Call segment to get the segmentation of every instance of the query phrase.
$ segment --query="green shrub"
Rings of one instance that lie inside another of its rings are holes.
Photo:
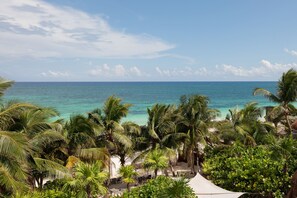
[[[134,188],[129,192],[124,192],[122,198],[158,198],[162,197],[171,198],[192,198],[196,197],[192,189],[188,186],[186,181],[184,179],[176,181],[168,177],[163,176],[159,176],[155,179],[150,180],[145,184],[141,186]]]
[[[292,175],[296,167],[292,169],[296,164],[293,159],[288,160],[284,157],[280,157],[276,160],[272,155],[272,151],[263,146],[251,147],[245,147],[241,145],[234,145],[224,149],[208,151],[206,157],[203,167],[204,173],[208,175],[213,182],[223,188],[234,191],[257,193],[260,196],[266,196],[281,197],[290,189],[290,175]],[[289,170],[285,170],[285,167],[291,167]]]

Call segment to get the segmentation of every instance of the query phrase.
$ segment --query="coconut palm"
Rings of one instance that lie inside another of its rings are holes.
[[[18,117],[14,119],[14,122],[10,125],[9,130],[12,131],[16,131],[27,134],[30,138],[37,134],[43,131],[55,128],[56,125],[60,125],[60,128],[62,128],[62,124],[58,122],[60,121],[54,122],[50,122],[50,118],[51,119],[59,115],[59,114],[55,109],[51,108],[38,108],[34,109],[27,109],[21,112],[20,113]]]
[[[107,193],[107,189],[104,185],[104,183],[107,179],[108,177],[108,173],[103,171],[102,170],[102,166],[101,164],[98,160],[97,162],[90,164],[85,163],[81,162],[77,163],[74,169],[74,177],[70,179],[69,180],[64,186],[64,190],[68,191],[72,191],[76,193],[76,197],[83,198],[88,198],[97,197],[101,195],[105,195]]]
[[[21,103],[14,101],[8,101],[10,102],[2,103],[0,106],[0,130],[9,130],[9,129],[15,122],[15,121],[19,119],[21,114],[25,111],[29,109],[38,109],[40,108],[36,106],[28,103]]]
[[[257,107],[257,103],[253,102],[246,104],[243,109],[234,108],[236,109],[230,109],[228,115],[229,121],[222,123],[219,127],[221,134],[221,138],[226,144],[231,143],[237,140],[241,142],[246,145],[251,145],[264,144],[266,140],[266,136],[270,134],[274,134],[275,128],[272,123],[268,122],[264,122],[260,121],[262,113],[262,108]]]
[[[75,115],[70,117],[70,121],[66,123],[65,128],[67,132],[67,136],[69,143],[68,142],[69,147],[68,152],[69,156],[76,156],[84,161],[93,162],[101,159],[103,163],[106,167],[110,165],[109,158],[110,160],[110,154],[108,150],[102,145],[96,141],[101,133],[101,129],[91,121],[87,118],[81,115]]]
[[[69,140],[69,155],[74,155],[82,149],[87,148],[92,148],[96,147],[95,139],[98,134],[100,134],[96,131],[95,127],[87,118],[82,115],[73,115],[75,116],[71,116],[69,122],[66,123],[65,128],[67,131],[67,137]]]
[[[180,127],[186,132],[187,136],[185,143],[185,149],[188,163],[191,168],[191,172],[195,173],[194,165],[196,157],[195,156],[195,151],[198,155],[199,152],[198,143],[205,144],[207,143],[209,139],[212,135],[208,130],[208,126],[214,118],[218,115],[218,111],[208,107],[209,100],[206,96],[198,95],[193,95],[188,97],[186,96],[181,96],[179,108],[180,112],[183,117],[183,122],[180,123]]]
[[[290,69],[290,70],[283,74],[280,80],[278,81],[277,92],[278,93],[274,94],[267,90],[262,88],[256,88],[253,93],[254,95],[258,95],[259,94],[264,96],[273,102],[278,103],[278,105],[275,109],[274,111],[282,112],[281,113],[281,115],[283,115],[285,119],[289,134],[289,136],[292,132],[291,124],[289,119],[289,115],[293,112],[297,112],[292,102],[296,101],[297,95],[297,74],[296,70],[292,69]]]
[[[127,184],[127,188],[129,192],[130,190],[130,184],[132,184],[136,182],[135,177],[138,175],[136,171],[135,170],[134,166],[130,165],[126,165],[128,166],[122,166],[119,171],[119,172],[122,177],[123,182]]]
[[[128,149],[132,147],[132,142],[125,132],[124,128],[121,124],[121,119],[127,115],[129,110],[130,104],[122,104],[120,98],[116,98],[115,96],[110,96],[106,101],[104,105],[103,110],[97,109],[88,114],[88,118],[91,123],[99,128],[100,133],[96,139],[97,146],[102,147],[106,147],[111,155],[116,155],[122,149]]]
[[[102,112],[100,109],[96,109],[90,113],[89,114],[89,120],[101,127],[103,133],[100,136],[98,140],[102,142],[106,142],[103,144],[107,146],[111,152],[112,153],[116,152],[117,148],[117,143],[121,143],[123,146],[127,147],[131,147],[132,143],[130,139],[124,134],[124,129],[121,125],[121,122],[120,124],[122,118],[127,116],[129,108],[132,105],[128,104],[123,104],[121,103],[121,99],[114,96],[112,96],[107,99],[105,103]]]
[[[182,142],[185,138],[187,136],[183,133],[178,131],[177,129],[177,125],[176,124],[181,118],[175,106],[171,105],[156,104],[152,108],[147,110],[149,118],[148,119],[148,137],[150,140],[152,149],[156,149],[154,148],[158,147],[162,149],[165,148],[176,149]]]
[[[7,80],[1,77],[0,78],[0,97],[4,95],[4,91],[13,85],[14,82],[12,81]]]
[[[132,145],[128,147],[129,146],[122,145],[122,147],[120,142],[117,143],[117,146],[121,148],[116,150],[115,155],[119,156],[120,160],[121,166],[124,166],[128,157],[133,155],[135,150],[134,149],[134,148],[137,143],[138,138],[142,136],[139,135],[141,134],[141,130],[140,126],[132,122],[124,122],[122,125],[124,129],[124,131],[123,133],[132,141]]]
[[[156,148],[156,149],[150,151],[146,156],[144,160],[144,167],[154,171],[155,177],[157,177],[158,173],[159,170],[163,170],[167,168],[169,165],[169,159],[164,153],[162,150]]]
[[[29,155],[30,151],[27,138],[24,134],[20,134],[11,132],[4,131],[0,131],[0,194],[2,195],[9,194],[13,194],[20,190],[21,190],[27,187],[26,181],[27,177],[28,163],[27,159]]]

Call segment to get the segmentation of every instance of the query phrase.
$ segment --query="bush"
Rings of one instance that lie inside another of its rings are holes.
[[[121,197],[124,198],[158,198],[162,197],[173,198],[192,198],[196,197],[192,189],[188,186],[186,181],[184,179],[176,181],[168,177],[162,176],[160,176],[155,179],[150,180],[145,184],[141,186],[134,188],[129,192],[126,191]]]
[[[203,167],[204,173],[207,174],[212,181],[223,188],[234,191],[256,193],[260,196],[282,197],[290,189],[290,176],[294,172],[293,168],[289,170],[285,170],[285,167],[293,167],[297,164],[292,160],[285,159],[284,157],[280,157],[276,161],[272,156],[272,151],[263,146],[251,147],[245,147],[241,145],[234,145],[224,149],[208,151],[206,157]]]

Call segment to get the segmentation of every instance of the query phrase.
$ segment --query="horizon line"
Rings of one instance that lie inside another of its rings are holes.
[[[209,81],[205,80],[207,81],[13,81],[16,83],[195,83],[211,82],[209,83],[216,82],[279,82],[276,80],[266,81],[262,80],[248,81],[241,80],[221,81]]]

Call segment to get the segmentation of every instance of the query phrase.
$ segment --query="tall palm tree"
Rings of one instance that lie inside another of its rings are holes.
[[[148,130],[149,138],[151,142],[152,149],[156,149],[154,148],[158,147],[162,149],[165,148],[174,149],[178,147],[185,138],[186,137],[184,133],[178,131],[177,129],[177,125],[176,124],[181,118],[175,106],[171,105],[157,104],[152,107],[152,108],[147,110],[149,118],[148,123]]]
[[[183,122],[180,123],[180,127],[187,133],[187,138],[185,144],[185,149],[187,153],[187,161],[191,168],[191,172],[195,172],[194,164],[196,158],[194,153],[199,153],[198,143],[206,144],[209,138],[212,134],[208,130],[208,126],[212,121],[218,114],[218,110],[210,109],[208,106],[209,100],[206,96],[198,95],[192,95],[188,97],[186,96],[181,96],[180,102],[179,109],[183,118]]]
[[[76,193],[76,197],[83,198],[90,198],[97,197],[101,195],[105,195],[107,193],[107,189],[104,185],[104,183],[107,179],[108,177],[108,173],[103,171],[101,163],[98,160],[97,162],[90,164],[85,163],[81,162],[76,165],[74,171],[74,177],[67,182],[64,186],[64,190],[68,191],[72,191]]]
[[[290,121],[289,120],[289,116],[294,110],[296,113],[296,109],[292,103],[292,102],[296,101],[297,95],[297,74],[296,70],[292,69],[290,69],[290,70],[283,74],[280,80],[278,81],[277,92],[278,93],[274,94],[267,90],[262,88],[256,88],[253,93],[254,95],[258,95],[259,94],[264,96],[273,102],[278,103],[278,107],[275,108],[275,111],[281,111],[284,116],[288,130],[290,136],[292,134],[292,130]]]
[[[132,147],[132,142],[125,132],[125,128],[121,125],[121,121],[123,117],[127,116],[130,104],[125,104],[121,103],[121,99],[114,96],[110,96],[106,101],[103,107],[103,110],[97,109],[88,114],[88,118],[90,122],[97,126],[101,132],[96,139],[97,146],[106,147],[109,151],[111,155],[117,154],[122,148],[127,149]]]
[[[4,91],[13,85],[14,82],[12,81],[7,80],[1,77],[0,78],[0,97],[4,95]]]
[[[135,146],[137,143],[138,138],[141,137],[141,130],[140,126],[135,123],[131,122],[124,122],[122,125],[124,131],[123,133],[130,139],[132,143],[131,146],[123,145],[119,142],[118,141],[117,146],[121,148],[116,150],[115,155],[119,156],[120,160],[121,166],[124,166],[128,157],[130,157],[134,154],[135,150]]]
[[[21,112],[20,113],[18,117],[14,119],[14,122],[10,125],[9,130],[12,131],[16,131],[27,134],[30,138],[37,134],[43,131],[48,130],[53,128],[57,125],[62,124],[58,122],[51,122],[49,121],[60,114],[54,109],[52,108],[36,108],[34,109],[27,109]]]
[[[253,102],[246,104],[243,109],[234,108],[236,109],[230,109],[228,114],[229,120],[228,122],[225,122],[219,126],[221,132],[221,137],[225,143],[230,143],[233,141],[237,140],[247,145],[254,145],[261,144],[265,143],[266,139],[265,137],[270,134],[274,134],[275,129],[272,123],[268,122],[264,122],[260,121],[262,113],[262,108],[257,107],[257,103]]]
[[[99,135],[98,131],[96,130],[94,126],[87,118],[82,115],[73,115],[75,116],[71,116],[69,122],[66,123],[65,128],[67,131],[67,137],[69,140],[69,155],[74,155],[82,149],[87,148],[91,148],[96,147],[96,145],[95,140],[97,135]]]
[[[27,159],[30,153],[30,149],[28,144],[28,140],[24,134],[15,133],[11,132],[4,131],[0,131],[0,194],[2,195],[14,193],[27,187],[26,180],[27,179],[28,163]]]
[[[69,122],[66,123],[65,128],[67,133],[67,137],[69,141],[68,146],[69,144],[68,154],[71,156],[75,156],[85,161],[91,162],[101,160],[106,167],[110,165],[109,159],[110,161],[110,154],[108,150],[102,145],[97,140],[101,132],[98,126],[96,125],[87,118],[81,115],[75,115],[70,118]]]
[[[151,150],[146,156],[144,162],[144,167],[154,171],[155,177],[156,178],[159,170],[163,170],[167,168],[169,165],[169,159],[166,155],[165,156],[163,151],[159,149],[153,149],[155,150]]]
[[[9,130],[9,126],[10,127],[14,124],[16,120],[20,119],[20,115],[25,111],[31,109],[38,109],[40,108],[36,106],[28,103],[21,103],[14,101],[10,101],[5,103],[0,104],[0,130]]]

